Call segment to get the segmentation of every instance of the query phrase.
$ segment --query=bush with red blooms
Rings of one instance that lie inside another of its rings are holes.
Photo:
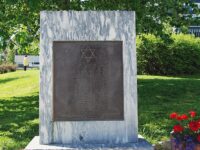
[[[174,121],[174,123],[173,130],[171,134],[173,138],[174,138],[176,142],[179,141],[183,141],[187,143],[189,141],[195,143],[200,143],[200,118],[198,118],[197,113],[195,111],[191,111],[187,114],[179,114],[175,112],[171,113],[169,117]]]

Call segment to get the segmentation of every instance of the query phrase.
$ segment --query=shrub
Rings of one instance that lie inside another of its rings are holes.
[[[0,74],[3,74],[4,73],[16,71],[16,68],[17,66],[13,64],[1,64],[0,67]]]
[[[161,39],[153,35],[149,34],[137,38],[137,50],[138,70],[138,74],[147,74],[168,75],[183,75],[200,74],[200,38],[195,38],[194,36],[190,35],[179,34],[177,35],[172,35],[171,40],[172,38],[172,42],[168,43],[166,43]]]

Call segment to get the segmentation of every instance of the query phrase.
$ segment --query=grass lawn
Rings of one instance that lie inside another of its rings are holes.
[[[170,129],[172,129],[172,122],[168,119],[170,112],[186,113],[191,110],[196,110],[200,115],[200,76],[175,77],[148,76],[138,76],[138,101],[139,113],[138,111],[139,117],[139,133],[143,135],[148,140],[152,143],[155,143],[162,140],[165,140],[169,137]]]
[[[170,124],[171,122],[168,118],[169,113],[173,111],[184,113],[192,109],[196,110],[200,115],[200,76],[176,77],[147,76],[146,76],[138,76],[138,89],[139,97],[138,95],[139,115],[139,132],[148,139],[151,143],[155,143],[161,140],[168,139],[171,125]],[[28,70],[27,72],[21,71],[0,75],[0,149],[20,149],[24,148],[33,137],[38,134],[38,108],[39,98],[38,94],[39,84],[38,82],[39,78],[39,70]]]
[[[39,80],[39,74],[38,70],[30,70],[26,72],[22,71],[13,72],[13,73],[0,74],[0,149],[6,150],[8,149],[12,150],[24,148],[33,136],[38,135],[38,116],[39,98],[38,94],[39,88],[38,84]]]

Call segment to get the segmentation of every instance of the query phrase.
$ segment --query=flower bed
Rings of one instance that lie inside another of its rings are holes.
[[[3,74],[4,73],[16,71],[16,68],[17,66],[13,64],[3,64],[1,65],[0,66],[0,74]]]
[[[200,118],[197,117],[195,111],[190,111],[189,114],[180,114],[173,112],[175,113],[170,114],[170,118],[175,121],[174,122],[173,130],[171,134],[171,140],[172,150],[200,150]]]

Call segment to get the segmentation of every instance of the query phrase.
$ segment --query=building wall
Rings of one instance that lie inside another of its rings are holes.
[[[28,55],[29,66],[34,66],[32,67],[37,66],[38,68],[39,64],[39,56]],[[15,64],[17,64],[19,66],[23,66],[23,60],[25,55],[15,55]]]

